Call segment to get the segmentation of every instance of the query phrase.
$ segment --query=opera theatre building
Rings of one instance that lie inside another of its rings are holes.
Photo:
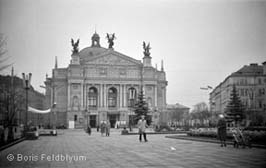
[[[79,50],[79,40],[75,41],[71,41],[73,48],[70,63],[68,67],[62,68],[57,67],[57,59],[51,77],[46,76],[46,81],[44,82],[46,86],[46,97],[50,106],[56,101],[56,105],[53,109],[52,118],[57,126],[65,126],[68,128],[81,128],[85,127],[90,123],[91,127],[96,127],[102,122],[109,120],[112,127],[119,126],[127,126],[134,116],[133,106],[136,102],[137,98],[142,86],[144,91],[145,99],[150,109],[149,114],[153,123],[158,122],[160,112],[164,110],[166,106],[166,89],[167,85],[166,76],[162,63],[160,70],[152,66],[150,53],[149,52],[150,48],[149,44],[143,44],[144,53],[139,53],[144,56],[142,61],[115,51],[113,47],[115,38],[113,34],[107,36],[109,45],[105,48],[100,45],[100,36],[95,32],[91,38],[91,45],[83,49]]]

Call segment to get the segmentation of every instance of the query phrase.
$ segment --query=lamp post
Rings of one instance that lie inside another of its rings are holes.
[[[23,81],[23,87],[25,88],[26,94],[26,106],[25,110],[26,108],[26,114],[25,112],[26,117],[25,126],[25,131],[29,130],[28,129],[28,90],[30,89],[30,85],[31,79],[32,74],[30,73],[27,75],[24,74],[26,73],[22,73]]]
[[[211,119],[213,119],[212,106],[213,108],[212,104],[213,106],[213,102],[211,98],[210,100],[210,107]],[[213,87],[208,85],[207,87],[202,87],[199,89],[204,90],[208,90],[209,92],[209,90],[212,91],[213,89]],[[208,126],[210,126],[210,123],[208,118]],[[210,91],[209,93],[210,96]]]
[[[54,120],[52,121],[53,127],[55,127],[56,130],[57,118],[56,108],[55,95],[55,91],[60,89],[65,85],[55,85],[53,82],[52,86],[46,85],[48,86],[44,86],[40,85],[41,88],[47,89],[47,88],[51,89],[52,98],[51,102],[51,106],[52,110],[51,112],[54,116]],[[51,123],[51,114],[49,114],[49,126]]]
[[[54,115],[53,129],[55,130],[56,128],[57,117],[55,109],[56,107],[56,102],[54,102],[52,106],[53,115]]]

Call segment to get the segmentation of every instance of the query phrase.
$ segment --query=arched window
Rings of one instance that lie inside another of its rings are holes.
[[[95,87],[91,87],[89,90],[88,95],[88,107],[91,107],[96,108],[97,106],[97,98],[98,94],[97,93],[97,89]]]
[[[137,92],[135,88],[132,87],[128,89],[128,107],[134,107],[135,104],[137,99]]]
[[[108,107],[113,107],[111,108],[117,107],[117,89],[113,87],[109,89],[108,92]]]

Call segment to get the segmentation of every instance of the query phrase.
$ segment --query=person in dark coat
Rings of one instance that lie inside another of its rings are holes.
[[[89,124],[87,130],[87,131],[90,136],[91,134],[91,128]]]
[[[100,128],[101,126],[100,130],[101,128],[101,135],[103,136],[106,130],[106,125],[104,121],[102,122]]]
[[[224,147],[222,146],[226,147],[226,134],[227,136],[226,129],[226,122],[223,114],[221,114],[220,113],[218,122],[217,127],[217,132],[218,130],[217,134],[221,144],[221,147]]]
[[[109,121],[107,119],[106,128],[106,136],[110,136],[110,128],[111,126]]]

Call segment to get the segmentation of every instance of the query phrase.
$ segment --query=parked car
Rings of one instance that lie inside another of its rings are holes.
[[[40,135],[43,136],[57,136],[57,130],[55,129],[40,129],[39,132]]]
[[[25,133],[26,139],[35,140],[33,139],[38,139],[39,137],[38,129],[37,128],[33,126],[34,127],[30,127],[28,131]]]

